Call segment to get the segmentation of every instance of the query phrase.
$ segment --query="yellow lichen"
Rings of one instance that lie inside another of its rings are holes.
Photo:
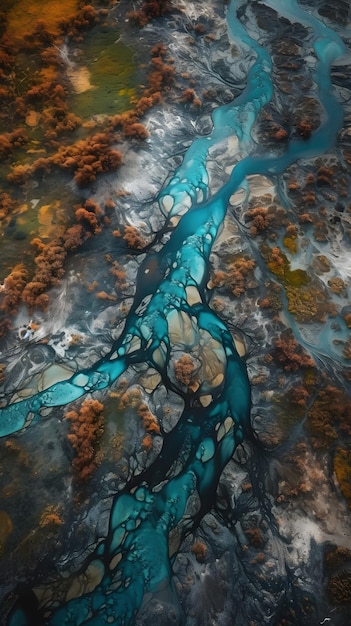
[[[293,254],[296,254],[297,250],[297,238],[292,236],[287,236],[283,238],[283,243],[286,248]]]
[[[335,305],[331,302],[329,302],[325,293],[318,285],[310,284],[306,286],[297,287],[292,285],[286,287],[286,293],[288,300],[288,308],[290,313],[291,313],[300,321],[306,322],[311,321],[316,321],[323,322],[327,314],[333,316],[336,314]]]

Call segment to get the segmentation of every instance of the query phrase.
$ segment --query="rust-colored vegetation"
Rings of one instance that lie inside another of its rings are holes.
[[[327,159],[318,159],[316,172],[310,171],[308,172],[304,181],[291,179],[288,184],[288,189],[294,198],[294,202],[297,207],[299,215],[298,217],[300,224],[304,225],[313,224],[314,228],[313,236],[318,241],[327,241],[330,236],[330,228],[340,219],[339,214],[344,212],[344,205],[343,200],[348,194],[348,190],[347,177],[343,175],[345,165],[335,160]],[[326,220],[327,210],[325,205],[325,201],[332,202],[337,214],[332,216],[331,220]],[[314,209],[311,213],[308,209]]]
[[[240,254],[235,260],[231,261],[227,264],[227,271],[220,270],[213,273],[209,285],[211,287],[224,288],[230,292],[233,296],[238,298],[248,290],[246,289],[253,288],[256,284],[254,276],[255,261]]]
[[[87,398],[82,404],[79,410],[68,411],[64,416],[70,423],[70,431],[67,437],[75,452],[75,456],[72,462],[72,467],[81,481],[90,478],[93,474],[97,466],[97,451],[100,439],[104,429],[104,417],[103,413],[104,407],[102,403],[92,398]]]
[[[272,355],[277,364],[281,365],[286,372],[292,372],[300,370],[302,368],[314,368],[315,364],[313,360],[302,348],[295,339],[291,330],[287,328],[274,342],[274,350]]]
[[[260,233],[268,229],[272,221],[272,217],[269,213],[268,208],[262,206],[258,206],[251,209],[247,211],[245,218],[249,222],[250,234],[252,237],[256,237]]]
[[[99,24],[101,11],[97,10],[94,6],[87,4],[80,8],[76,14],[72,17],[61,21],[61,30],[69,37],[77,41],[81,41],[83,32],[91,28],[98,23]]]
[[[285,289],[288,302],[289,312],[293,314],[298,320],[304,322],[313,321],[324,322],[327,316],[335,317],[337,311],[335,305],[323,284],[317,280],[311,280],[309,276],[305,270],[299,269],[291,270],[290,262],[285,253],[278,246],[270,247],[266,244],[262,244],[261,251],[263,257],[269,270],[278,278]],[[290,252],[294,253],[297,246],[297,231],[294,225],[288,225],[284,241],[286,246],[291,248]]]
[[[282,309],[282,302],[281,297],[282,287],[278,283],[273,281],[270,281],[265,284],[266,290],[266,296],[258,299],[257,304],[263,309],[268,309],[275,313]]]
[[[173,83],[175,72],[172,59],[168,59],[166,47],[161,43],[152,47],[146,83],[128,111],[93,125],[99,128],[92,134],[88,124],[82,131],[78,140],[76,129],[82,125],[81,119],[70,111],[68,103],[69,85],[65,77],[65,61],[60,51],[64,37],[78,41],[106,14],[106,9],[97,9],[89,4],[79,6],[76,0],[69,0],[69,7],[64,15],[57,3],[50,3],[43,19],[34,14],[19,24],[14,12],[8,24],[6,14],[0,34],[0,94],[2,101],[0,121],[5,129],[18,122],[19,127],[0,134],[0,156],[5,164],[4,172],[8,189],[0,194],[0,220],[4,219],[20,206],[19,195],[27,193],[32,181],[44,182],[60,170],[65,175],[68,183],[72,178],[76,185],[76,193],[92,184],[99,175],[115,171],[122,165],[122,154],[115,146],[122,140],[144,141],[149,135],[141,119],[147,110],[162,100],[162,94]],[[30,308],[47,308],[49,300],[46,290],[57,284],[64,274],[65,261],[69,253],[78,249],[87,238],[100,233],[102,226],[109,227],[110,218],[88,200],[74,210],[76,225],[68,214],[66,230],[52,240],[40,240],[34,236],[35,262],[36,269],[28,285],[23,285],[22,301]],[[168,12],[169,2],[144,2],[141,7],[141,21],[148,20]],[[13,290],[13,280],[17,273],[16,268],[1,296],[3,310],[15,310],[14,302],[19,296],[20,289]],[[144,247],[144,239],[133,226],[125,226],[121,235],[129,248],[138,250]],[[30,73],[23,71],[23,51],[32,58],[35,69]],[[126,287],[126,276],[115,266],[116,282],[120,290]],[[3,320],[3,333],[11,325]],[[15,22],[21,31],[17,38]],[[32,136],[33,128],[36,135],[35,142]],[[28,261],[33,264],[29,250]]]
[[[112,235],[118,238],[122,238],[126,244],[128,248],[136,250],[140,250],[144,248],[146,244],[145,240],[134,225],[125,225],[120,228],[120,230],[113,230]]]
[[[207,547],[205,543],[201,541],[196,541],[191,547],[191,551],[194,555],[196,559],[199,563],[203,563],[205,561],[207,554]]]
[[[200,107],[202,103],[196,92],[193,88],[186,88],[182,93],[181,98],[180,96],[180,101],[184,103],[190,103],[195,107]]]
[[[26,304],[30,311],[36,308],[46,310],[49,303],[49,297],[46,292],[48,288],[59,285],[60,281],[64,275],[64,265],[68,254],[81,246],[87,239],[101,230],[99,223],[101,210],[99,206],[91,200],[87,199],[83,207],[78,207],[75,212],[75,216],[78,223],[67,228],[62,236],[54,238],[51,242],[45,243],[39,238],[34,238],[31,243],[36,249],[38,254],[35,257],[35,263],[36,269],[30,281],[25,284],[22,293],[22,302]]]
[[[188,392],[193,392],[197,390],[199,386],[199,382],[197,374],[197,370],[195,362],[189,354],[183,354],[179,359],[175,361],[174,368],[174,374],[176,379],[180,384],[186,388]]]
[[[247,538],[249,542],[249,544],[255,548],[260,548],[263,546],[264,542],[261,530],[257,527],[253,528],[248,528],[244,531]]]
[[[106,260],[110,262],[112,265],[110,272],[113,276],[115,280],[115,287],[118,292],[123,292],[128,286],[126,273],[122,266],[117,261],[112,259],[108,254]]]
[[[0,293],[0,310],[6,314],[13,316],[17,314],[18,308],[22,298],[22,293],[26,283],[28,274],[23,262],[14,267],[10,273],[5,279],[3,287]]]
[[[8,215],[15,211],[17,204],[11,197],[7,192],[1,192],[0,195],[0,222],[5,219]]]
[[[308,119],[304,118],[303,118],[296,122],[295,127],[296,130],[299,136],[303,139],[308,139],[311,135],[313,128],[311,123]]]
[[[145,26],[147,24],[154,19],[165,15],[170,12],[172,8],[172,3],[168,0],[144,0],[141,4],[140,9],[131,11],[127,15],[130,21],[141,27]]]
[[[350,572],[346,568],[331,578],[328,585],[328,591],[332,601],[336,605],[340,605],[345,604],[349,605],[351,602],[351,576]]]
[[[143,426],[145,429],[146,433],[142,441],[142,447],[147,451],[152,449],[153,443],[153,439],[152,435],[160,434],[160,428],[157,419],[150,410],[146,404],[141,403],[137,409],[137,415],[141,418]]]
[[[35,174],[43,176],[49,174],[55,166],[64,171],[72,173],[74,181],[81,187],[86,186],[95,180],[98,174],[114,171],[122,164],[122,156],[120,152],[111,148],[110,144],[114,141],[112,137],[104,133],[99,133],[84,140],[80,140],[69,146],[60,146],[54,155],[47,157],[41,157],[35,160],[32,164],[18,165],[13,167],[11,172],[7,177],[9,182],[18,184],[22,184],[29,178]]]
[[[52,529],[59,526],[63,524],[63,521],[60,515],[59,507],[51,505],[48,505],[43,511],[40,518],[39,525],[40,528],[48,528]]]
[[[334,458],[334,469],[340,490],[348,504],[349,508],[351,508],[351,453],[349,447],[341,446],[337,448]]]
[[[350,436],[351,432],[351,407],[348,396],[344,391],[329,384],[319,391],[308,413],[307,427],[310,434],[312,443],[315,448],[328,450],[338,439],[339,435]],[[350,457],[340,452],[335,458],[339,468],[339,476],[341,476],[342,460],[350,462]]]
[[[13,152],[16,148],[21,147],[28,141],[27,135],[24,129],[20,128],[10,132],[8,132],[0,135],[0,158],[5,159],[12,155]]]
[[[142,446],[144,450],[149,451],[153,448],[153,437],[160,433],[160,427],[157,418],[144,401],[142,392],[139,387],[128,387],[127,381],[121,380],[117,391],[111,392],[110,396],[118,399],[118,409],[122,411],[129,409],[133,409],[138,417],[139,417],[145,431],[142,440]]]

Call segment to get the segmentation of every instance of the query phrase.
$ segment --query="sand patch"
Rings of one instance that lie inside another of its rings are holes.
[[[75,93],[80,94],[96,87],[90,83],[90,78],[91,76],[88,68],[84,66],[77,68],[71,67],[67,69],[67,75],[71,83]]]

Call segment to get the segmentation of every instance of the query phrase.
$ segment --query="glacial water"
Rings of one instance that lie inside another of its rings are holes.
[[[83,370],[33,396],[2,408],[0,414],[0,435],[4,437],[33,426],[41,417],[41,410],[65,405],[85,395],[111,386],[131,364],[144,363],[158,371],[165,387],[182,396],[182,391],[170,377],[170,365],[174,352],[173,330],[187,322],[192,330],[191,343],[181,347],[186,353],[195,345],[211,348],[222,362],[223,376],[217,384],[204,379],[190,401],[185,397],[183,412],[177,424],[164,438],[162,450],[149,468],[134,476],[113,499],[107,536],[87,559],[81,571],[94,571],[98,582],[93,590],[56,608],[43,623],[53,626],[68,626],[114,624],[132,624],[146,594],[172,588],[172,559],[168,547],[170,533],[179,527],[198,523],[214,503],[219,477],[240,442],[250,435],[250,387],[244,361],[238,354],[232,335],[225,324],[209,306],[207,288],[209,258],[216,238],[221,230],[231,195],[246,184],[247,177],[254,174],[273,176],[281,174],[295,161],[322,154],[332,146],[343,121],[342,109],[334,95],[330,79],[330,65],[346,51],[341,39],[321,22],[305,11],[293,0],[264,2],[289,20],[303,24],[311,31],[315,55],[314,80],[318,86],[318,96],[323,109],[323,121],[309,139],[293,139],[276,152],[258,156],[251,135],[252,127],[262,107],[271,99],[273,91],[271,58],[268,53],[245,29],[237,17],[242,2],[231,0],[227,12],[228,35],[239,49],[250,49],[253,59],[247,74],[247,86],[234,101],[216,108],[212,116],[213,128],[209,135],[194,140],[184,155],[182,162],[159,193],[159,204],[168,225],[175,218],[179,220],[162,247],[151,252],[139,269],[135,301],[126,319],[123,333],[111,346],[110,352],[91,367]],[[239,157],[224,185],[211,196],[207,166],[209,150],[233,137],[237,139]],[[10,626],[25,626],[33,623],[23,607],[17,607],[8,621]],[[196,515],[186,514],[189,497],[198,494],[200,505]],[[150,259],[158,271],[149,273]]]

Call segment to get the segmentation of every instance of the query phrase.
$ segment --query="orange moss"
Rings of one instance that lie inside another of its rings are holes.
[[[317,200],[316,195],[314,191],[308,191],[302,194],[302,201],[305,205],[310,206],[314,206],[317,204]]]
[[[5,133],[0,136],[0,158],[5,159],[9,157],[12,153],[14,149],[22,146],[29,140],[24,130],[20,128],[10,132]]]
[[[90,234],[91,233],[87,232],[81,224],[75,224],[68,228],[65,232],[63,237],[62,237],[64,249],[68,252],[70,251],[74,251],[83,244],[86,239],[89,238]]]
[[[295,126],[297,133],[304,139],[308,139],[310,136],[312,132],[312,124],[306,119],[302,119],[296,123]]]
[[[332,168],[325,166],[320,166],[317,172],[317,185],[320,186],[325,186],[323,185],[332,186],[333,184],[333,179],[334,173]]]
[[[251,236],[255,237],[260,232],[264,231],[269,227],[271,219],[267,208],[263,207],[256,207],[247,211],[246,215],[246,219],[251,222],[250,227],[250,232]]]
[[[336,605],[345,604],[350,605],[351,601],[351,573],[345,569],[340,572],[331,578],[328,585],[328,591],[332,602]]]
[[[296,180],[292,180],[288,185],[288,188],[289,190],[294,192],[299,190],[300,188],[300,186]]]
[[[309,399],[310,395],[309,391],[305,387],[300,385],[300,386],[295,387],[294,386],[289,395],[289,400],[290,400],[292,404],[302,409],[306,408],[308,399]]]
[[[329,449],[332,444],[338,439],[338,431],[342,432],[349,436],[351,433],[351,407],[349,398],[345,392],[331,385],[329,385],[319,391],[312,406],[309,410],[307,423],[313,446],[322,449]]]
[[[59,507],[51,506],[46,507],[42,513],[39,523],[39,528],[52,527],[59,526],[63,524],[62,519],[59,514]]]
[[[156,416],[152,413],[147,405],[143,400],[143,395],[141,389],[137,387],[127,388],[127,381],[120,380],[119,390],[117,392],[113,392],[109,395],[118,399],[118,406],[119,410],[125,410],[131,408],[135,410],[137,415],[141,419],[143,427],[146,432],[142,440],[142,445],[144,449],[149,450],[152,448],[153,442],[153,436],[160,433],[160,427]]]
[[[116,301],[116,296],[109,294],[105,291],[100,291],[96,293],[96,297],[103,300],[114,301]]]
[[[199,386],[199,382],[197,378],[197,373],[195,364],[193,360],[189,354],[184,354],[174,363],[174,371],[175,377],[179,383],[187,388],[188,391],[196,391]]]
[[[196,559],[199,563],[203,563],[205,561],[207,554],[207,548],[206,544],[201,541],[197,541],[191,546],[191,551],[194,555]]]
[[[346,296],[347,294],[346,286],[344,281],[339,277],[333,277],[328,280],[328,285],[333,293],[340,296]]]
[[[147,24],[155,18],[163,16],[170,12],[172,8],[172,3],[168,0],[144,0],[140,9],[132,11],[127,14],[128,19],[133,23],[141,27],[145,26]]]
[[[144,248],[146,244],[145,240],[134,226],[130,225],[126,225],[119,230],[115,230],[112,232],[113,236],[123,239],[126,243],[129,248],[139,250]]]
[[[249,288],[255,285],[253,273],[256,264],[254,260],[243,256],[238,256],[234,261],[229,263],[227,272],[221,271],[215,272],[211,277],[209,285],[211,287],[224,287],[229,290],[232,295],[239,298]]]
[[[181,98],[180,96],[180,101],[186,103],[190,103],[197,107],[201,105],[201,101],[198,97],[194,89],[192,88],[188,88],[183,91]]]
[[[126,273],[122,266],[115,260],[111,259],[112,265],[110,269],[110,273],[114,276],[115,280],[115,286],[118,291],[124,291],[127,287],[128,286]]]
[[[171,84],[174,80],[175,71],[173,66],[170,60],[166,64],[162,55],[161,54],[157,56],[153,56],[151,60],[151,72],[148,79],[149,84],[149,88],[144,95],[154,94],[162,91],[166,86]]]
[[[284,278],[285,270],[287,266],[287,261],[286,257],[278,247],[274,247],[270,249],[269,254],[267,261],[267,266],[272,273],[281,278]]]
[[[282,365],[285,371],[297,371],[301,368],[314,368],[315,364],[312,358],[305,352],[303,350],[294,337],[291,330],[287,328],[274,342],[274,352],[272,353],[273,357],[278,364]]]
[[[42,115],[43,120],[43,124],[46,129],[44,134],[45,138],[51,140],[56,139],[60,134],[70,132],[74,130],[81,125],[81,119],[72,113],[69,113],[67,107],[62,105],[52,107],[44,108]]]
[[[62,57],[58,48],[54,46],[49,46],[51,47],[46,48],[40,52],[40,56],[42,63],[46,66],[53,66],[56,68],[62,68],[65,66],[65,62]]]
[[[87,4],[78,9],[80,10],[72,16],[61,21],[61,28],[67,35],[77,41],[81,41],[82,37],[81,33],[86,30],[92,27],[100,21],[99,12],[95,9],[93,5]]]
[[[311,215],[307,213],[302,213],[304,214],[299,215],[299,219],[300,223],[312,223],[313,221]]]
[[[49,300],[48,296],[44,293],[47,288],[59,284],[59,279],[63,278],[64,272],[63,267],[67,252],[63,247],[61,239],[57,238],[51,243],[44,245],[40,253],[35,259],[35,263],[37,267],[33,277],[31,281],[27,283],[23,290],[22,297],[22,301],[31,309],[38,307],[46,310]]]
[[[20,446],[16,441],[9,439],[5,443],[6,450],[16,455],[16,463],[19,463],[24,466],[29,467],[31,463],[30,457],[27,451]]]
[[[22,298],[22,293],[27,281],[28,274],[22,262],[14,267],[9,275],[5,278],[3,290],[0,293],[0,310],[11,315],[16,315],[20,303]]]
[[[22,184],[34,174],[39,173],[44,174],[50,173],[53,167],[58,167],[62,170],[72,172],[74,180],[81,187],[88,185],[95,180],[98,174],[114,171],[122,164],[122,156],[120,152],[111,148],[110,144],[114,139],[107,134],[99,133],[84,140],[80,140],[74,144],[67,146],[60,146],[55,154],[51,156],[38,158],[31,164],[20,164],[13,167],[11,172],[7,177],[8,181],[17,184]]]
[[[80,207],[75,210],[75,217],[78,223],[81,223],[87,231],[89,231],[95,235],[101,232],[101,228],[99,222],[99,217],[101,214],[101,210],[98,205],[91,201],[87,200],[85,203],[84,207]]]
[[[269,282],[265,284],[267,291],[267,295],[265,298],[261,298],[256,302],[262,309],[268,308],[275,312],[281,310],[282,306],[281,297],[281,293],[282,289],[280,285],[275,282]]]
[[[43,6],[41,2],[30,0],[18,0],[8,12],[7,17],[7,34],[15,44],[21,44],[26,38],[31,37],[34,39],[44,38],[39,34],[42,32],[48,32],[48,28],[54,34],[59,34],[62,21],[75,15],[77,10],[78,0],[65,0],[61,2],[54,0],[46,0],[45,5],[45,10],[43,13]]]
[[[156,434],[160,434],[160,428],[157,419],[151,412],[147,405],[141,402],[137,409],[137,413],[142,420],[143,425],[145,429],[148,433]]]
[[[278,129],[274,131],[274,138],[278,141],[282,142],[287,141],[288,137],[288,134],[286,130],[282,128],[278,128]]]
[[[139,120],[139,116],[143,114],[147,109],[155,103],[156,99],[151,98],[140,99],[137,104],[134,110],[120,114],[117,114],[109,118],[109,130],[121,129],[124,138],[128,139],[133,138],[139,140],[145,140],[149,135],[149,134],[146,128]]]
[[[82,207],[75,212],[76,219],[81,223],[70,226],[61,237],[57,237],[45,245],[39,238],[34,238],[31,243],[36,247],[39,253],[35,258],[36,269],[32,278],[24,287],[22,293],[22,300],[27,306],[31,310],[38,308],[46,310],[49,303],[49,296],[45,293],[47,289],[53,286],[57,286],[64,275],[64,266],[68,253],[75,250],[85,242],[93,234],[99,233],[101,229],[98,225],[98,216],[100,209],[94,202],[88,199],[85,203],[86,208]]]
[[[58,47],[60,42],[58,33],[65,32],[68,36],[79,37],[83,30],[92,26],[98,21],[100,12],[90,5],[84,6],[76,13],[76,1],[67,0],[64,19],[56,20],[59,10],[52,0],[47,0],[45,20],[34,18],[32,13],[26,15],[26,25],[21,18],[18,33],[22,23],[25,27],[21,43],[16,40],[15,46],[8,35],[2,35],[0,51],[0,73],[10,82],[5,86],[11,101],[11,115],[26,118],[29,109],[39,116],[46,139],[46,150],[54,148],[54,153],[38,158],[26,163],[15,163],[7,177],[8,181],[14,185],[23,185],[32,177],[48,177],[56,167],[70,174],[79,187],[88,186],[101,173],[113,171],[122,164],[121,153],[111,147],[118,139],[109,121],[103,132],[68,146],[66,141],[59,144],[55,141],[59,134],[71,132],[81,121],[69,112],[66,101],[67,95],[65,87],[61,84],[59,71],[63,63]],[[31,309],[38,307],[46,309],[50,300],[45,290],[58,284],[64,273],[64,266],[68,252],[76,250],[89,237],[100,232],[104,219],[99,210],[89,205],[87,200],[83,206],[76,207],[75,216],[78,223],[70,226],[61,236],[48,243],[35,238],[32,244],[36,246],[35,271],[29,283],[23,286],[22,301]],[[161,91],[167,89],[174,79],[174,69],[171,58],[167,62],[167,48],[161,43],[154,46],[151,51],[150,70],[147,85],[132,110],[118,118],[124,136],[128,138],[145,139],[149,133],[139,119],[148,108],[161,101]],[[49,67],[49,74],[43,71],[35,72],[28,80],[21,96],[17,95],[10,85],[19,45],[23,46],[44,69]],[[6,133],[2,136],[3,156],[10,156],[13,149],[27,141],[24,132],[19,129],[11,133]],[[146,243],[134,227],[127,225],[122,235],[128,246],[140,250]],[[0,220],[17,207],[8,194],[1,194],[0,199]],[[116,289],[125,289],[127,285],[124,269],[114,266],[111,270],[116,280]],[[3,319],[0,331],[5,332],[10,328],[11,320]],[[153,3],[146,3],[151,12],[155,10]],[[163,13],[166,3],[159,3],[159,8]],[[28,0],[19,0],[19,5],[23,5]],[[34,158],[28,152],[28,159]],[[10,307],[10,298],[6,299]]]
[[[142,441],[142,445],[143,449],[150,452],[153,446],[153,440],[151,434],[147,433],[143,438]]]
[[[244,531],[247,538],[249,542],[253,547],[258,548],[262,547],[264,542],[263,541],[262,533],[261,533],[260,529],[256,527],[257,528],[249,528]]]
[[[82,404],[79,411],[74,410],[66,413],[65,417],[70,423],[70,432],[67,437],[75,452],[75,456],[72,462],[72,466],[80,480],[84,480],[90,477],[94,472],[97,466],[96,457],[96,450],[104,428],[103,404],[94,399],[85,399]]]
[[[344,317],[344,319],[348,328],[351,328],[351,313],[347,313]]]
[[[121,391],[117,395],[119,398],[119,408],[123,410],[130,407],[133,408],[137,408],[142,402],[142,394],[141,390],[137,387],[128,388],[128,383],[122,380],[119,386]]]
[[[38,105],[38,103],[44,104],[47,106],[51,105],[59,108],[62,116],[66,108],[65,102],[66,94],[64,87],[56,79],[48,79],[44,76],[39,76],[35,78],[36,82],[28,89],[24,97],[25,102],[29,105]]]

